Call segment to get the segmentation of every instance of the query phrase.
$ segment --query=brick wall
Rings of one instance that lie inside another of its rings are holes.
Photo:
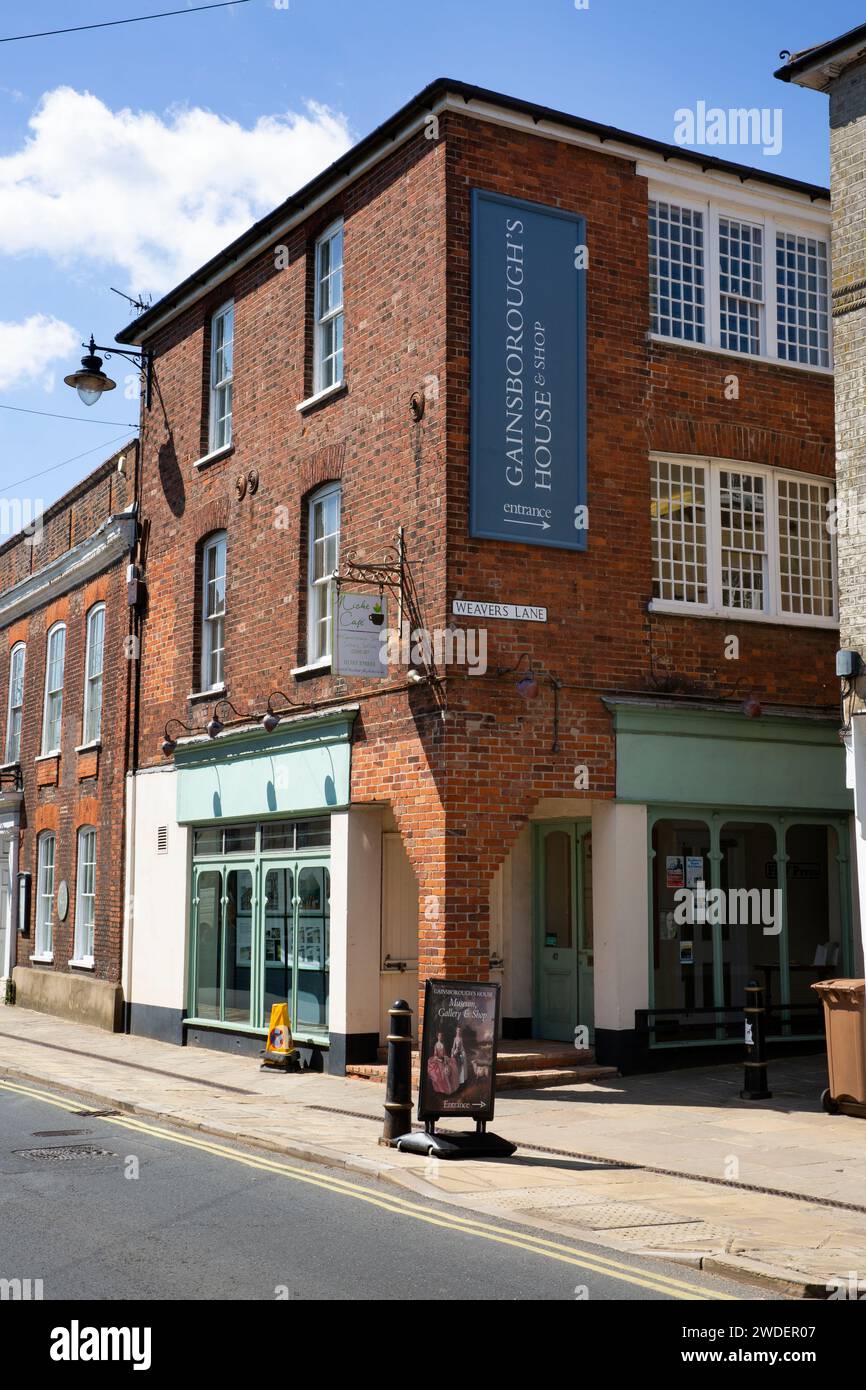
[[[84,824],[97,829],[97,869],[95,899],[94,976],[114,982],[120,981],[124,891],[124,779],[129,757],[128,741],[132,670],[123,644],[129,628],[124,556],[110,568],[0,629],[0,700],[2,704],[2,750],[5,755],[10,651],[20,641],[26,642],[25,688],[20,761],[24,792],[19,849],[19,871],[32,874],[30,935],[18,938],[18,965],[27,966],[34,948],[38,834],[45,829],[55,831],[55,892],[62,879],[68,883],[70,908],[64,923],[54,915],[54,971],[66,971],[73,952],[77,863],[77,830]],[[0,547],[0,592],[44,567],[93,534],[107,517],[127,509],[134,496],[136,444],[126,445],[124,474],[118,473],[118,453],[47,510],[39,543],[31,544],[18,535]],[[86,615],[97,601],[106,604],[101,748],[84,753],[75,751],[83,742]],[[47,632],[59,620],[67,626],[60,758],[38,762],[41,751]]]
[[[602,701],[605,693],[686,694],[730,702],[735,710],[753,692],[764,705],[785,704],[832,710],[837,689],[833,673],[835,631],[647,613],[651,590],[649,451],[710,455],[833,476],[833,381],[826,376],[687,347],[648,342],[647,183],[627,161],[455,116],[448,119],[449,194],[448,553],[449,597],[545,604],[549,623],[488,624],[489,669],[513,666],[524,651],[535,668],[550,671],[564,684],[559,694],[559,747],[554,753],[554,695],[542,678],[540,697],[526,705],[515,690],[515,674],[501,680],[456,675],[449,680],[447,911],[454,972],[487,966],[488,882],[539,798],[608,797],[615,791],[615,751],[611,720]],[[470,304],[469,253],[470,189],[474,186],[579,212],[587,219],[588,485],[590,520],[586,553],[568,553],[467,537],[468,492]],[[725,380],[733,371],[739,378],[739,399],[726,399]],[[725,660],[726,636],[739,638],[739,660]],[[588,788],[575,790],[576,768],[588,768]]]
[[[866,132],[866,62],[848,68],[832,85],[830,108],[831,148],[831,183],[833,199],[833,269],[837,458],[839,501],[846,504],[838,539],[840,598],[840,645],[866,654],[866,604],[863,587],[863,533],[866,528],[866,413],[863,396],[866,389]]]

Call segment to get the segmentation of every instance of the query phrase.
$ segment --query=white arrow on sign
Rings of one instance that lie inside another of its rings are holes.
[[[541,527],[544,529],[550,529],[551,524],[544,521],[533,521],[524,519],[504,518],[506,524],[526,525],[530,526]]]

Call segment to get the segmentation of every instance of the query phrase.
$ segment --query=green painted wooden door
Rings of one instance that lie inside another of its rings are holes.
[[[590,822],[555,822],[537,828],[535,847],[535,922],[533,1035],[573,1043],[578,1026],[585,1025],[591,1036],[593,987],[592,970],[591,863]]]

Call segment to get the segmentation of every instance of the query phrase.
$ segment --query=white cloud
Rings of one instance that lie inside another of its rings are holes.
[[[55,375],[48,365],[54,360],[61,359],[66,362],[72,358],[80,337],[69,324],[55,317],[44,314],[33,314],[22,322],[0,322],[0,391],[41,384],[46,391],[53,390]]]
[[[118,267],[127,289],[162,294],[344,152],[353,139],[345,118],[318,104],[308,102],[306,112],[260,117],[250,129],[202,108],[177,109],[162,116],[151,112],[113,111],[94,95],[62,86],[47,94],[29,122],[30,133],[20,150],[0,158],[0,254],[44,255],[65,269],[83,264]]]

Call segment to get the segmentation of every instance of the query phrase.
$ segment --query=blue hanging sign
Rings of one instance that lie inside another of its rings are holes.
[[[570,212],[474,189],[472,193],[470,528],[471,536],[575,550],[586,548],[586,455],[585,292],[586,262],[585,219]]]

